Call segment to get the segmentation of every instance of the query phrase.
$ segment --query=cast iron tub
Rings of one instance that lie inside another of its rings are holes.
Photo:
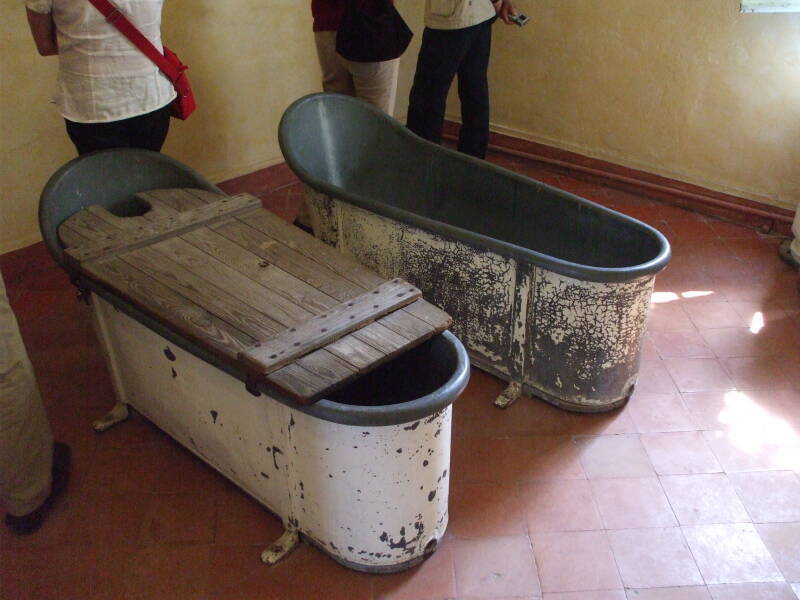
[[[92,293],[86,295],[117,398],[117,406],[94,426],[99,432],[124,419],[130,404],[281,518],[288,532],[261,556],[267,562],[276,562],[303,536],[343,565],[368,572],[393,572],[415,565],[435,549],[447,526],[447,511],[452,403],[468,383],[469,364],[465,349],[453,334],[444,332],[313,405],[300,406],[263,387],[258,398],[244,388],[246,375],[101,285],[83,277],[66,264],[57,232],[60,223],[85,206],[100,205],[118,216],[135,216],[146,209],[132,200],[135,193],[160,188],[196,188],[223,193],[198,173],[167,156],[142,150],[122,149],[95,153],[68,163],[53,175],[41,195],[40,226],[48,250],[79,287]]]
[[[401,276],[417,285],[428,299],[454,316],[453,330],[467,346],[473,364],[512,383],[498,402],[505,405],[522,391],[572,411],[603,412],[623,405],[634,389],[655,275],[667,265],[671,255],[669,243],[661,233],[644,223],[567,192],[423,140],[380,111],[354,98],[332,94],[313,94],[297,100],[284,112],[279,131],[280,146],[289,165],[308,187],[307,199],[316,235],[387,277]]]

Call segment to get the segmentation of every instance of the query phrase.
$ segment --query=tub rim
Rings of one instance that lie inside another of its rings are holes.
[[[649,261],[628,267],[597,267],[571,262],[514,244],[432,219],[362,195],[355,194],[313,176],[302,165],[289,140],[291,135],[290,130],[298,120],[297,111],[306,104],[330,101],[350,103],[382,119],[395,131],[415,139],[417,143],[428,144],[431,151],[448,155],[521,182],[535,180],[483,160],[454,151],[425,140],[413,133],[397,121],[371,105],[356,98],[340,94],[326,93],[313,93],[295,100],[285,111],[280,121],[278,136],[279,144],[287,163],[300,180],[313,189],[337,199],[343,200],[357,207],[464,243],[483,251],[490,250],[504,256],[508,256],[578,280],[602,283],[622,283],[657,274],[667,266],[671,257],[671,247],[665,236],[655,228],[639,220],[571,193],[538,181],[536,183],[557,192],[573,201],[604,213],[613,219],[634,225],[655,240],[660,248],[659,253]]]
[[[349,405],[326,399],[322,399],[310,405],[300,405],[265,384],[259,384],[258,392],[293,409],[319,419],[343,425],[364,427],[391,426],[404,424],[429,417],[450,406],[462,393],[470,379],[470,361],[463,343],[448,329],[440,334],[454,354],[455,369],[446,382],[428,394],[403,403],[377,406]],[[236,365],[222,360],[210,351],[197,345],[161,323],[118,296],[112,291],[81,276],[76,283],[82,288],[89,289],[108,302],[114,307],[157,334],[200,359],[238,379],[245,386],[248,375]]]

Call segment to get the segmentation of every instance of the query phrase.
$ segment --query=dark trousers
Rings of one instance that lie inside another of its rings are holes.
[[[489,95],[487,75],[491,46],[491,30],[494,18],[483,23],[467,28],[452,30],[442,30],[425,28],[409,102],[407,127],[416,134],[432,142],[441,143],[442,131],[448,92],[454,77],[458,76],[458,92],[461,105],[462,124],[459,136],[458,151],[481,158],[485,157],[488,143],[489,121]]]
[[[78,123],[65,119],[67,132],[81,156],[94,151],[122,147],[136,147],[156,151],[160,151],[168,133],[171,109],[171,103],[164,107],[143,115],[117,121],[98,123]]]

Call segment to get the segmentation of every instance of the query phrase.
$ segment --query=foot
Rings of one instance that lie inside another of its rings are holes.
[[[5,523],[8,529],[14,533],[21,535],[31,534],[38,530],[55,501],[64,491],[68,485],[70,466],[70,450],[68,446],[60,442],[54,442],[53,457],[51,492],[39,507],[29,514],[21,516],[14,516],[9,514],[5,515]]]

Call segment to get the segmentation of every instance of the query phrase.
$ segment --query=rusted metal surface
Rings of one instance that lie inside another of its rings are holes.
[[[409,224],[367,211],[308,188],[307,196],[316,235],[386,277],[401,276],[421,289],[426,298],[453,316],[453,330],[467,347],[473,364],[521,386],[522,390],[566,409],[584,412],[598,412],[612,409],[624,403],[632,392],[638,371],[640,352],[655,275],[648,275],[626,282],[598,282],[575,279],[457,239],[449,239]]]

